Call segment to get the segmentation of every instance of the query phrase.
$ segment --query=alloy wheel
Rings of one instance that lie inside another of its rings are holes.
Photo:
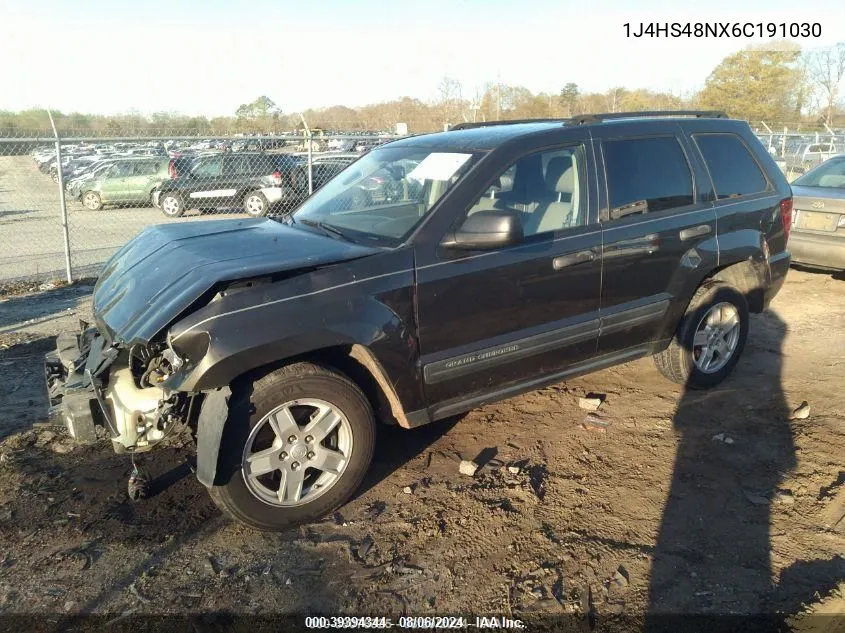
[[[693,341],[693,356],[695,364],[700,371],[709,374],[715,373],[722,369],[732,358],[736,350],[740,335],[740,317],[737,308],[729,302],[721,302],[711,307],[703,317],[697,326]]]
[[[339,480],[348,465],[353,448],[352,428],[346,416],[332,404],[318,399],[301,399],[287,402],[272,410],[253,427],[244,446],[241,470],[248,490],[258,499],[273,506],[291,507],[311,502],[325,493]]]

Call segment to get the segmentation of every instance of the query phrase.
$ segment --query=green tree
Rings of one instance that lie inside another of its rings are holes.
[[[280,114],[280,110],[274,101],[265,95],[261,95],[252,102],[248,104],[243,104],[238,107],[235,113],[238,118],[257,119],[265,119],[272,115]]]
[[[580,93],[577,83],[568,82],[560,92],[559,101],[561,107],[566,117],[571,117],[575,112]]]
[[[782,45],[772,49],[750,48],[728,56],[712,71],[697,99],[699,107],[723,110],[732,116],[758,121],[783,121],[794,116],[796,87],[801,84],[801,73],[797,64],[801,50],[793,45]]]

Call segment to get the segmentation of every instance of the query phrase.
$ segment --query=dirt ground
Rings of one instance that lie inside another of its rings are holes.
[[[60,429],[31,425],[43,417],[41,359],[56,333],[85,317],[90,286],[73,286],[0,301],[0,458],[0,613],[104,614],[105,619],[148,613],[495,615],[526,619],[536,627],[624,631],[647,625],[661,614],[777,614],[793,631],[842,631],[845,617],[845,279],[794,270],[768,313],[754,317],[747,347],[732,377],[716,390],[689,393],[662,378],[648,358],[472,411],[463,420],[414,430],[381,429],[374,468],[356,499],[322,522],[280,535],[261,534],[223,520],[185,464],[188,446],[169,448],[144,459],[143,464],[157,478],[151,499],[129,502],[125,482],[131,464],[108,447],[73,448]],[[591,392],[603,395],[604,431],[587,424],[577,398]],[[472,478],[458,472],[459,459],[492,459]],[[809,418],[789,419],[803,400],[810,404]]]

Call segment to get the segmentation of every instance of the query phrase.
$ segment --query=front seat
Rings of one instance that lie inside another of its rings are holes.
[[[535,211],[527,217],[524,231],[526,235],[558,230],[574,224],[573,219],[573,209],[577,212],[578,208],[576,163],[572,157],[556,157],[549,161],[546,171],[546,186],[550,198],[541,203]]]

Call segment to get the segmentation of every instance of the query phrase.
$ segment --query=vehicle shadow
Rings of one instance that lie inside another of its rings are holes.
[[[15,432],[29,427],[46,413],[49,407],[44,380],[44,355],[55,348],[55,337],[33,338],[24,335],[11,335],[3,338],[7,345],[11,339],[12,344],[0,350],[0,440]]]
[[[706,391],[684,390],[672,421],[679,440],[671,485],[662,518],[651,569],[646,620],[646,631],[739,630],[773,630],[784,621],[783,608],[797,609],[796,591],[811,600],[814,592],[829,590],[834,562],[803,562],[781,576],[780,587],[773,588],[770,531],[772,514],[791,499],[791,492],[780,487],[787,473],[796,466],[796,452],[790,419],[791,413],[782,389],[782,346],[787,329],[785,323],[773,312],[753,317],[748,342],[736,369],[723,386]],[[780,593],[794,597],[789,601],[777,598]],[[788,586],[799,580],[808,586]]]
[[[367,475],[353,498],[357,499],[363,495],[394,472],[421,454],[457,424],[464,416],[458,415],[414,429],[406,429],[396,426],[379,426],[374,457]]]

